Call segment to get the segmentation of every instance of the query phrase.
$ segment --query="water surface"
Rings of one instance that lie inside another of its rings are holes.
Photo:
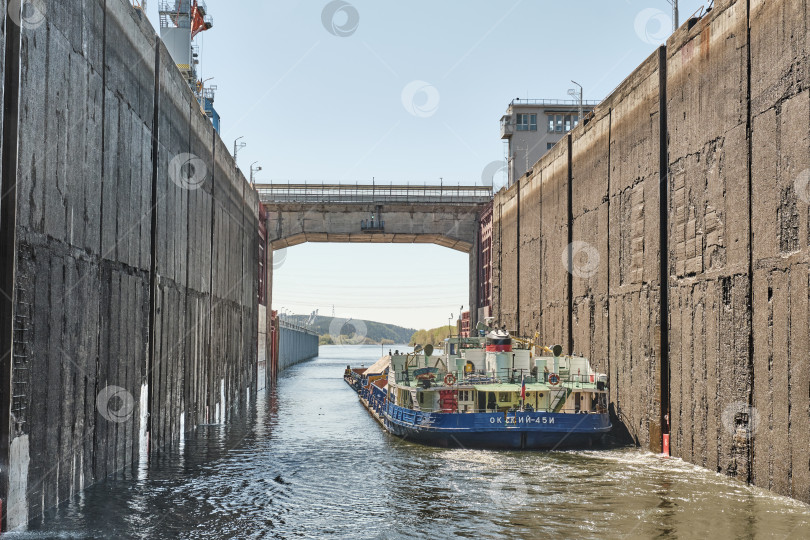
[[[141,474],[101,482],[31,524],[29,532],[9,534],[3,538],[410,538],[713,538],[810,538],[810,507],[674,459],[669,459],[636,449],[572,452],[510,452],[437,449],[407,443],[384,433],[341,378],[346,365],[372,364],[380,355],[379,346],[321,346],[321,357],[284,371],[276,387],[262,393],[242,419],[226,426],[202,426],[174,452],[167,453]]]

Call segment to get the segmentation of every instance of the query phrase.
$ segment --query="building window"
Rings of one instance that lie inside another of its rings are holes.
[[[554,144],[555,143],[547,143],[547,150],[549,150],[553,148]]]
[[[570,131],[571,131],[572,127],[571,120],[571,115],[565,115],[564,119],[565,125],[565,131],[566,133]]]
[[[563,133],[563,115],[555,115],[555,131],[559,133]]]
[[[517,114],[517,131],[537,131],[537,114]]]
[[[549,133],[553,133],[555,129],[555,122],[554,115],[547,115],[548,125],[548,131]]]

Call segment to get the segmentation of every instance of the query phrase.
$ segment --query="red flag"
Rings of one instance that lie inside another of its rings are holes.
[[[521,396],[521,398],[525,403],[526,395],[525,376],[522,377]]]

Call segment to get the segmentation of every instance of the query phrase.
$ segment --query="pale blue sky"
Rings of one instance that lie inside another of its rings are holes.
[[[206,0],[215,27],[197,37],[202,49],[201,76],[219,87],[215,105],[222,118],[222,137],[231,148],[236,137],[243,136],[248,145],[240,152],[239,163],[244,171],[257,159],[264,170],[257,174],[257,181],[304,181],[404,183],[477,183],[486,164],[504,157],[504,144],[499,137],[499,120],[514,97],[567,99],[572,78],[583,85],[585,100],[603,99],[670,34],[671,8],[667,0],[506,0],[502,1],[460,0],[429,1],[351,0],[359,19],[355,31],[342,38],[328,32],[321,19],[327,0],[270,1],[250,0]],[[449,313],[458,314],[458,305],[467,304],[468,256],[436,246],[389,245],[385,246],[309,244],[288,249],[285,261],[274,274],[275,306],[306,314],[316,308],[329,314],[334,303],[337,314],[423,328],[446,324]],[[414,81],[424,81],[433,87],[403,102],[403,90]],[[681,23],[705,2],[681,1]],[[333,22],[339,29],[354,22],[349,9],[337,13]],[[149,17],[157,27],[157,0],[149,0]]]

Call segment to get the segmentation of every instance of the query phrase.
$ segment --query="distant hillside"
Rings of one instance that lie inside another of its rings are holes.
[[[352,343],[383,344],[401,344],[408,343],[416,329],[402,327],[390,324],[364,320],[352,320],[344,323],[345,319],[338,318],[336,323],[332,317],[317,316],[312,326],[314,332],[321,336],[321,344],[328,344],[336,341],[336,336],[327,337],[333,331]],[[297,324],[304,324],[309,320],[309,316],[303,315],[292,315],[287,319]]]
[[[422,345],[431,344],[435,347],[439,345],[443,344],[443,340],[449,336],[451,332],[457,334],[456,326],[449,327],[446,325],[438,328],[425,330],[425,329],[416,331],[411,337],[408,343],[412,346],[418,344]]]

